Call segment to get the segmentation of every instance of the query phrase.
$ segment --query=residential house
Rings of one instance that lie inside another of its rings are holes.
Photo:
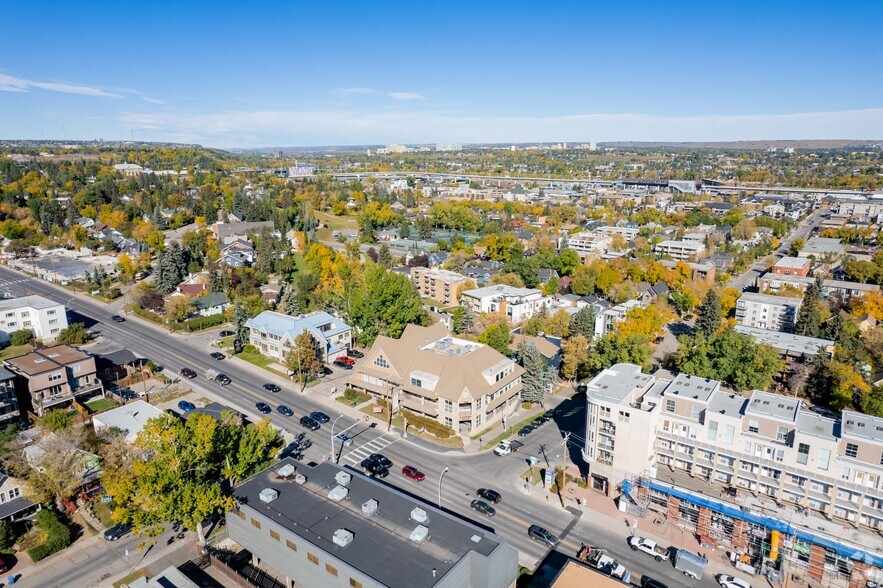
[[[805,241],[804,247],[798,253],[798,257],[806,258],[811,257],[818,259],[826,258],[835,259],[841,257],[845,252],[846,248],[841,242],[840,238],[831,238],[813,237]]]
[[[0,365],[0,426],[4,426],[13,420],[21,417],[16,389],[16,375]]]
[[[40,505],[32,502],[23,495],[23,482],[20,480],[0,471],[0,521],[13,522],[22,520],[28,517],[40,508]]]
[[[873,284],[868,284],[824,279],[822,283],[822,293],[825,298],[833,296],[846,301],[856,296],[862,296],[869,292],[880,292],[880,286]],[[758,279],[760,293],[775,293],[782,287],[789,287],[803,292],[817,280],[811,277],[793,276],[774,274],[767,272]]]
[[[804,336],[778,331],[769,330],[762,328],[743,325],[739,324],[734,327],[734,331],[751,336],[756,343],[770,346],[777,350],[782,358],[789,362],[797,360],[798,361],[812,360],[819,355],[830,358],[833,354],[835,342],[831,340]]]
[[[260,221],[256,222],[242,222],[226,223],[218,222],[210,226],[214,236],[220,243],[224,244],[228,243],[231,238],[235,239],[241,238],[247,241],[250,234],[257,234],[266,229],[274,234],[275,230],[273,221]]]
[[[472,435],[500,423],[518,408],[523,370],[514,360],[504,356],[489,346],[452,337],[442,324],[437,323],[429,327],[408,325],[399,340],[380,336],[347,381],[348,386],[387,399],[395,390],[402,406],[408,410],[437,421],[455,432]]]
[[[512,287],[508,285],[498,284],[461,292],[461,303],[469,305],[475,313],[502,312],[512,324],[518,324],[532,317],[540,312],[541,308],[551,306],[553,298],[543,296],[543,292],[537,289]]]
[[[686,240],[666,240],[658,243],[653,247],[654,252],[661,256],[668,256],[674,259],[685,260],[697,258],[703,254],[705,250],[705,246],[702,242]]]
[[[670,290],[664,282],[658,282],[652,285],[645,282],[643,282],[636,285],[639,295],[637,299],[641,304],[643,306],[649,306],[658,296],[666,296]]]
[[[192,305],[194,312],[197,316],[211,316],[224,313],[230,305],[230,301],[226,294],[222,292],[214,292],[205,295],[192,301]]]
[[[46,343],[52,343],[61,331],[69,326],[65,306],[52,300],[36,295],[30,295],[16,298],[9,298],[0,300],[0,343],[8,343],[13,332],[21,330],[31,330],[35,338]]]
[[[338,355],[345,354],[352,346],[352,328],[341,320],[323,311],[318,311],[304,315],[292,316],[270,311],[265,311],[247,321],[246,325],[250,330],[249,342],[257,348],[264,355],[284,364],[292,347],[297,336],[306,331],[310,333],[316,341],[318,359],[325,363],[331,363]]]
[[[66,345],[57,345],[52,347],[39,349],[25,355],[5,360],[5,366],[20,378],[19,399],[22,406],[30,406],[37,416],[42,417],[45,411],[52,408],[60,408],[68,405],[74,401],[81,402],[93,396],[103,394],[103,385],[97,375],[96,364],[94,357],[74,347]]]
[[[101,473],[99,456],[75,446],[72,441],[53,432],[49,433],[36,439],[23,449],[23,455],[27,464],[33,469],[41,472],[46,455],[62,452],[67,455],[67,462],[73,466],[78,477],[77,490],[84,490],[92,486],[99,485]]]
[[[98,434],[115,429],[119,430],[129,443],[134,442],[149,420],[164,415],[164,411],[142,400],[137,400],[92,416],[92,422],[94,430]]]
[[[513,353],[517,352],[519,346],[523,343],[532,343],[535,345],[550,367],[555,368],[556,372],[560,365],[561,361],[561,339],[547,335],[535,336],[528,336],[518,333],[514,333],[509,347]]]

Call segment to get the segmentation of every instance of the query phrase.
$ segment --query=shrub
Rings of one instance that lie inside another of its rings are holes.
[[[55,511],[50,509],[43,509],[36,514],[36,524],[47,536],[45,541],[40,545],[28,550],[28,554],[34,562],[38,561],[67,547],[71,544],[71,537],[70,530],[58,517]]]
[[[70,426],[70,414],[68,411],[60,409],[54,409],[46,412],[42,418],[41,423],[43,426],[51,431],[58,431],[66,429]]]
[[[361,403],[371,398],[369,396],[356,390],[351,388],[347,388],[344,392],[343,396],[347,400],[351,402]]]
[[[15,536],[15,531],[12,524],[7,521],[0,521],[0,551],[7,551],[14,545],[16,537]]]
[[[189,332],[192,332],[220,325],[226,322],[226,318],[224,314],[217,314],[217,315],[198,317],[187,321],[186,328]]]
[[[33,331],[29,329],[22,329],[16,331],[12,333],[11,338],[11,345],[18,346],[24,345],[29,343],[33,340],[34,336]]]
[[[439,438],[445,439],[455,435],[455,431],[428,417],[421,416],[406,410],[401,410],[409,425],[422,427],[427,431]]]
[[[73,323],[66,328],[61,330],[56,339],[56,343],[60,344],[75,345],[81,345],[87,343],[90,339],[89,333],[84,324],[85,323]]]

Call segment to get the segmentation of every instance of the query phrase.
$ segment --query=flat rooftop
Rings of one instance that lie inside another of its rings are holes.
[[[798,411],[800,407],[800,401],[795,398],[755,390],[750,397],[746,410],[746,414],[754,414],[760,416],[765,416],[775,418],[792,422],[796,421]]]
[[[883,418],[875,417],[851,411],[844,411],[842,415],[842,428],[844,433],[848,436],[862,438],[879,443],[883,443]]]
[[[62,305],[59,303],[44,297],[36,295],[20,297],[0,300],[0,311],[25,307],[33,308],[38,310]]]
[[[784,257],[774,264],[775,267],[778,267],[792,269],[803,269],[807,264],[811,263],[808,258],[792,257]]]
[[[802,303],[802,299],[795,297],[787,297],[756,293],[746,292],[741,295],[737,301],[737,305],[740,301],[760,303],[772,305],[798,305]]]
[[[799,433],[828,440],[836,440],[839,436],[840,425],[839,421],[805,410],[799,410],[797,418],[797,430]]]
[[[327,462],[311,467],[289,457],[250,478],[233,492],[243,508],[254,510],[320,549],[385,585],[415,588],[430,588],[443,580],[448,572],[472,553],[488,556],[506,543],[503,539],[491,532],[437,509],[432,505],[355,471]],[[424,510],[430,520],[422,524],[430,529],[429,537],[420,543],[410,540],[410,534],[420,524],[410,518],[415,507]],[[351,475],[346,499],[337,503],[330,499],[327,494],[338,485],[335,477],[341,471]],[[291,465],[308,479],[302,486],[278,475],[277,471],[284,465]],[[353,534],[353,541],[343,548],[333,542],[333,533],[344,528]],[[378,512],[370,517],[363,514],[362,505],[372,499],[378,502]],[[278,491],[278,497],[270,503],[263,502],[259,495],[266,487]]]
[[[720,388],[720,381],[681,373],[677,375],[668,387],[664,391],[663,396],[675,395],[680,397],[698,401],[703,403],[707,403],[716,390]]]
[[[432,352],[447,356],[458,355],[460,356],[468,354],[484,346],[483,344],[477,343],[472,341],[459,339],[454,337],[444,337],[421,347],[421,350]]]
[[[629,397],[635,390],[643,390],[655,380],[654,376],[642,373],[639,366],[628,364],[617,364],[604,370],[594,377],[590,383],[588,392],[594,399],[620,404],[625,400],[634,401]]]
[[[737,325],[733,328],[738,332],[751,336],[758,343],[766,344],[784,353],[815,356],[820,350],[834,345],[834,341],[763,329],[741,325]]]
[[[742,412],[747,402],[747,398],[738,394],[730,393],[731,394],[719,393],[714,395],[708,405],[706,415],[717,414],[731,416],[739,416]]]

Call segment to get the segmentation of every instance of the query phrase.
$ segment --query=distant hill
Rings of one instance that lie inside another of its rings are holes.
[[[694,142],[631,142],[627,141],[619,142],[599,142],[598,146],[604,148],[648,148],[705,149],[750,150],[759,150],[773,147],[780,149],[789,147],[802,150],[823,149],[837,149],[853,147],[873,147],[880,148],[883,144],[883,140],[754,140],[748,141]]]

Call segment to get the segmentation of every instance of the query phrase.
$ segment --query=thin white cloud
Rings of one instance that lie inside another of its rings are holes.
[[[108,97],[119,98],[118,94],[110,93],[98,88],[75,84],[37,81],[25,79],[3,74],[0,74],[0,91],[23,93],[29,92],[31,88],[36,88],[54,92],[89,96]]]
[[[166,101],[158,99],[148,97],[142,97],[142,99],[146,102],[153,104],[161,105],[165,105],[169,104]]]
[[[409,92],[390,92],[386,94],[390,98],[397,101],[406,101],[423,100],[426,98],[422,95],[417,93]]]
[[[365,87],[354,87],[350,88],[340,88],[332,90],[333,94],[344,95],[367,95],[378,94],[381,92],[373,88]]]
[[[295,111],[232,111],[213,113],[124,113],[118,118],[123,130],[149,125],[157,127],[156,140],[191,142],[220,147],[279,145],[306,145],[446,142],[489,143],[612,141],[718,141],[796,139],[859,139],[880,140],[883,136],[883,108],[861,110],[783,114],[681,116],[662,116],[638,114],[590,114],[542,117],[481,117],[415,110],[407,112],[377,113],[337,110]]]

